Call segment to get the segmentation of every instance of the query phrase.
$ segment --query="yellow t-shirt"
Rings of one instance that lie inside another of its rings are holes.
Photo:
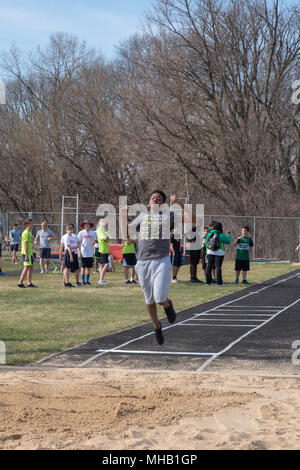
[[[21,254],[24,255],[26,254],[25,249],[24,243],[27,242],[27,252],[28,256],[32,256],[33,251],[32,248],[32,236],[31,232],[27,229],[25,229],[22,234],[21,241]]]

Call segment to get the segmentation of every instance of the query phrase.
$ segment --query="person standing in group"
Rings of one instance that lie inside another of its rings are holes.
[[[162,345],[164,342],[164,337],[162,331],[162,327],[157,314],[157,305],[161,305],[164,309],[169,322],[174,323],[176,319],[176,313],[172,302],[167,296],[169,290],[171,277],[171,266],[169,254],[171,230],[173,230],[175,225],[174,221],[175,217],[174,212],[163,206],[166,201],[166,194],[162,191],[156,188],[150,195],[149,203],[147,212],[141,212],[129,226],[129,234],[131,237],[134,230],[138,236],[138,240],[136,253],[137,257],[137,263],[135,269],[138,275],[139,282],[142,288],[145,300],[146,307],[154,327],[154,336],[157,344]],[[123,239],[128,237],[127,215],[130,207],[125,207],[120,209],[121,223],[121,228]],[[170,203],[180,205],[183,209],[183,205],[174,195],[170,197]],[[184,222],[184,215],[182,219]]]
[[[206,269],[207,265],[207,261],[206,244],[206,239],[207,235],[209,232],[209,227],[204,227],[203,234],[202,246],[201,251],[201,261],[203,273],[205,278]]]
[[[32,235],[31,231],[34,225],[33,219],[28,218],[24,220],[25,229],[22,233],[21,240],[21,254],[23,259],[24,267],[19,280],[18,288],[25,288],[24,281],[25,277],[27,277],[27,287],[30,288],[36,287],[32,282],[33,269],[34,265],[33,246]]]
[[[203,283],[202,281],[198,279],[197,274],[197,270],[201,256],[201,245],[197,246],[199,242],[198,238],[198,234],[197,227],[193,226],[190,232],[186,235],[186,239],[190,244],[190,249],[189,253],[190,259],[190,283],[194,284],[198,283],[199,284]]]
[[[231,242],[230,232],[224,235],[222,225],[220,222],[214,222],[212,228],[207,235],[206,240],[207,265],[206,272],[206,284],[211,286],[212,282],[212,269],[214,264],[216,265],[217,279],[218,286],[224,286],[222,276],[222,264],[224,259],[225,249],[225,244],[230,244]]]
[[[13,257],[12,264],[17,264],[19,260],[18,261],[17,253],[19,249],[20,241],[21,243],[22,230],[18,228],[18,224],[14,223],[12,231],[11,229],[9,233],[10,250],[11,252]]]
[[[171,257],[172,271],[172,283],[176,283],[179,282],[177,278],[177,275],[182,264],[182,256],[181,252],[180,239],[177,235],[174,230],[172,230],[170,242]]]
[[[6,275],[5,274],[2,270],[2,243],[4,240],[4,238],[2,225],[0,222],[0,276]]]
[[[123,256],[122,264],[124,268],[125,284],[136,283],[135,276],[136,276],[135,269],[136,262],[135,245],[136,240],[130,238],[128,239],[123,240],[123,248],[122,252]],[[129,271],[131,268],[131,277],[129,280]]]
[[[216,272],[216,267],[215,263],[213,263],[212,268],[212,283],[217,283]],[[213,230],[215,221],[211,221],[206,235],[207,237],[208,232],[211,230]],[[206,253],[206,241],[204,241],[205,251]],[[207,255],[206,257],[206,265],[207,263]]]
[[[34,241],[37,245],[39,241],[40,249],[40,264],[41,274],[47,273],[49,267],[51,256],[51,247],[50,242],[56,239],[56,237],[52,230],[49,229],[46,220],[41,225],[41,230],[38,231]],[[44,268],[44,258],[47,261]]]
[[[212,222],[209,227],[204,227],[203,236],[202,246],[201,251],[201,258],[202,268],[204,276],[204,279],[206,279],[207,258],[206,247],[206,239],[208,232],[209,234],[210,229],[213,229],[213,223],[215,222]],[[215,262],[212,267],[212,283],[217,283],[216,276]]]
[[[80,243],[81,259],[81,282],[85,285],[91,285],[90,281],[90,269],[93,268],[94,244],[96,243],[97,239],[95,232],[91,230],[94,226],[94,224],[87,220],[86,220],[79,226],[84,229],[78,233],[78,239]]]
[[[232,244],[237,247],[236,252],[235,263],[235,267],[236,275],[235,284],[239,284],[240,271],[243,271],[243,279],[242,283],[248,285],[250,284],[247,280],[247,273],[250,269],[250,260],[252,257],[252,248],[254,245],[252,240],[249,234],[249,226],[244,226],[241,230],[241,235]]]
[[[106,219],[102,216],[99,220],[99,225],[97,231],[97,238],[99,246],[99,251],[100,257],[99,261],[101,266],[100,269],[100,277],[97,285],[105,285],[108,283],[104,279],[105,274],[108,270],[110,265],[109,262],[109,243],[110,235],[106,227],[107,223]]]
[[[69,280],[70,272],[75,274],[76,284],[77,288],[81,286],[79,279],[79,259],[81,256],[80,247],[80,243],[77,235],[73,233],[74,227],[72,224],[66,225],[66,234],[63,235],[61,239],[60,250],[60,254],[59,258],[61,263],[63,260],[63,277],[64,287],[73,287]],[[64,260],[62,255],[63,249],[64,247]]]

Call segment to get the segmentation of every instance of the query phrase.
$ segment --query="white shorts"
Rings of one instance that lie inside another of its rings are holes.
[[[138,276],[138,279],[144,294],[146,304],[151,305],[155,303],[161,303],[167,301],[167,294],[169,291],[171,276],[171,267],[170,256],[159,258],[155,258],[148,260],[138,260],[135,269]]]

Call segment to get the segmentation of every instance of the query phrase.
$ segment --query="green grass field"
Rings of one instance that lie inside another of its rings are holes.
[[[145,308],[143,295],[139,285],[124,285],[123,267],[117,264],[115,273],[107,273],[106,278],[109,284],[102,287],[97,287],[98,275],[91,275],[92,286],[68,289],[62,286],[62,275],[46,274],[34,274],[33,281],[38,287],[37,289],[17,289],[18,276],[0,276],[0,340],[6,343],[6,364],[11,365],[22,365],[35,362],[53,353],[82,343],[88,340],[150,321]],[[177,278],[183,282],[171,285],[169,295],[177,311],[202,303],[244,288],[243,285],[234,286],[234,263],[225,261],[223,267],[224,287],[189,284],[189,266],[183,266]],[[288,263],[274,264],[252,264],[248,277],[249,283],[257,283],[294,270],[297,266]],[[6,261],[3,267],[3,271],[17,270]],[[159,316],[164,317],[163,308],[159,307]],[[199,277],[203,280],[202,269],[199,265]],[[74,282],[74,275],[71,275],[71,282]]]

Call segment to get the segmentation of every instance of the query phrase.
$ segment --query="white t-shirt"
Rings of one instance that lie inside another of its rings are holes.
[[[85,231],[87,230],[83,230],[78,233],[78,240],[80,241],[81,245],[80,250],[81,248],[81,254],[83,258],[93,258],[94,254],[93,244],[92,242],[97,240],[97,236],[93,230]]]
[[[76,250],[78,246],[78,239],[77,235],[74,234],[70,235],[66,234],[62,236],[61,241],[65,248],[66,251],[68,245],[69,247],[70,245],[72,253],[73,252],[76,252]]]

